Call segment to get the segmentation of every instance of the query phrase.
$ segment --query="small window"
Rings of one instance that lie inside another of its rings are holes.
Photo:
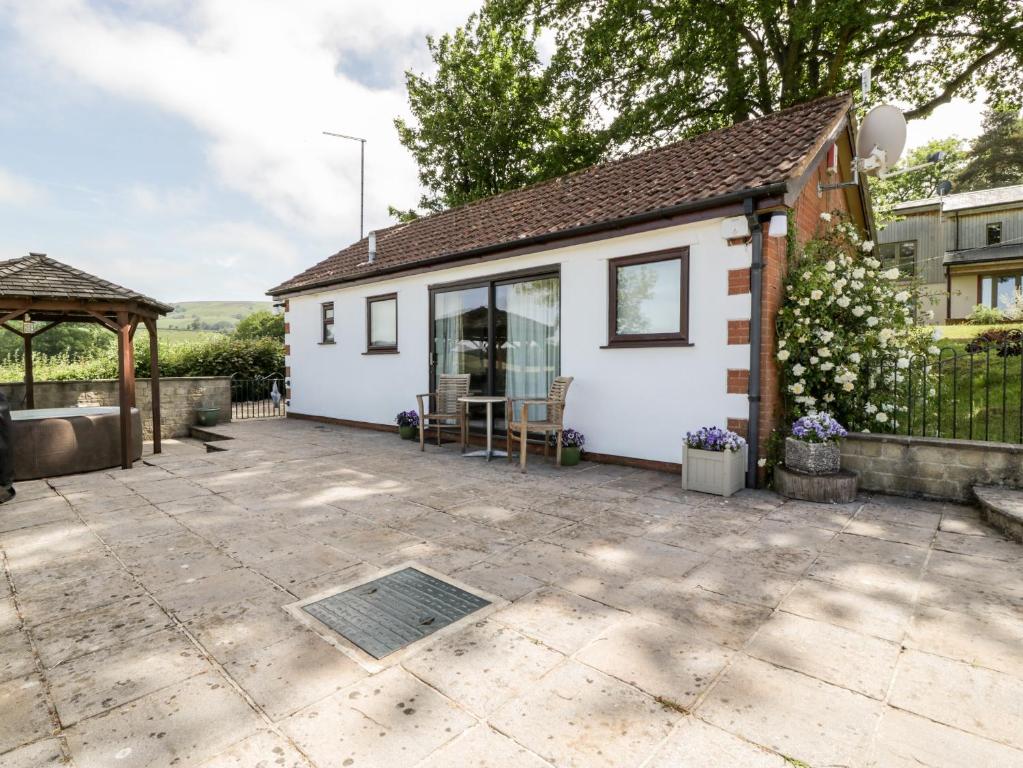
[[[334,343],[334,302],[321,303],[321,325],[322,329],[321,336],[321,343],[327,344]]]
[[[376,353],[397,352],[397,294],[391,294],[367,298],[367,352]]]
[[[609,319],[608,346],[648,346],[681,345],[688,343],[688,248],[614,259],[609,262]]]
[[[882,244],[879,248],[881,258],[886,267],[898,267],[903,277],[913,276],[916,271],[916,263],[917,241],[905,241],[901,242]]]
[[[986,229],[986,243],[988,246],[1001,244],[1002,240],[1002,222],[988,223]]]

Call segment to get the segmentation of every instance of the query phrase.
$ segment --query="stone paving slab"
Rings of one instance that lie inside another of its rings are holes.
[[[1019,749],[1023,747],[1023,679],[910,649],[901,657],[890,700],[892,705],[930,719]]]
[[[19,631],[12,631],[5,634],[0,634],[0,683],[27,675],[35,671],[36,667],[28,636],[24,633]]]
[[[945,727],[929,719],[890,707],[885,710],[874,745],[866,765],[871,768],[960,768],[967,765],[979,768],[1023,768],[1023,752],[957,729]]]
[[[461,632],[445,636],[403,662],[403,666],[417,677],[480,717],[487,717],[507,700],[526,693],[538,679],[563,660],[564,656],[510,628],[491,621],[475,622]]]
[[[449,445],[424,452],[392,435],[295,421],[269,420],[225,425],[225,451],[206,454],[199,445],[181,445],[128,471],[114,470],[23,485],[14,504],[0,506],[0,680],[0,711],[17,715],[0,719],[0,766],[45,765],[63,751],[80,766],[324,767],[372,765],[616,766],[780,768],[784,766],[1019,766],[1023,687],[1023,552],[964,505],[873,496],[840,507],[786,501],[767,491],[743,491],[728,499],[681,491],[676,477],[590,462],[560,470],[539,460],[525,477],[505,462],[470,462]],[[509,605],[421,646],[373,676],[298,623],[282,606],[410,560],[507,600]],[[29,637],[42,655],[38,672]]]
[[[898,644],[822,622],[779,611],[766,622],[745,650],[750,655],[778,666],[796,670],[809,676],[879,700],[884,698],[901,650]]]
[[[98,717],[87,719],[64,731],[77,768],[142,768],[160,768],[164,766],[197,764],[219,754],[256,731],[262,722],[241,697],[218,675],[210,673],[198,676],[138,699]]]
[[[309,706],[282,722],[283,731],[319,766],[352,766],[390,768],[415,764],[474,724],[475,719],[441,695],[400,668],[391,668],[356,685]]]
[[[791,768],[792,764],[780,756],[734,736],[693,717],[688,717],[674,730],[644,768],[681,768],[690,766],[702,768]]]
[[[882,707],[880,702],[796,672],[783,669],[746,657],[733,665],[708,697],[698,706],[696,713],[711,723],[735,735],[811,765],[855,765],[869,748]]]
[[[52,726],[44,694],[43,683],[37,675],[32,674],[0,683],[0,712],[5,713],[0,719],[0,759],[6,751],[50,735]]]
[[[87,717],[99,714],[198,674],[210,671],[210,666],[191,642],[180,632],[169,629],[67,661],[48,671],[50,692],[63,726],[67,727]]]
[[[64,768],[67,764],[65,760],[58,739],[45,739],[2,754],[2,765],[6,768]]]
[[[546,675],[524,695],[508,703],[496,712],[490,720],[503,732],[555,765],[602,766],[617,768],[640,765],[668,735],[681,714],[660,704],[651,697],[624,683],[589,667],[567,660]]]

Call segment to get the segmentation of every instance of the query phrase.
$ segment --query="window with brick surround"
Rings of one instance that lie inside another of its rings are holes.
[[[325,302],[321,304],[321,343],[326,344],[334,344],[334,302]]]
[[[608,334],[608,347],[625,346],[659,346],[688,345],[688,279],[689,251],[686,247],[613,259],[609,261]]]

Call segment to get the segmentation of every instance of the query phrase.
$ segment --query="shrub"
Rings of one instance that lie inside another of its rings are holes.
[[[990,329],[976,335],[966,346],[965,350],[970,354],[983,353],[993,349],[999,357],[1011,357],[1023,354],[1023,332],[1019,329]]]
[[[981,304],[976,304],[967,317],[967,321],[971,324],[978,325],[988,325],[1001,323],[1007,321],[1004,313],[999,309]]]
[[[918,292],[915,285],[903,281],[898,268],[884,269],[880,260],[871,255],[875,244],[862,238],[856,227],[838,214],[822,214],[822,231],[804,247],[790,266],[785,301],[778,315],[778,360],[782,365],[782,377],[790,411],[794,417],[812,415],[825,408],[843,423],[859,429],[887,423],[896,408],[892,392],[913,356],[926,350],[928,339],[927,331],[914,325],[914,310]]]
[[[235,374],[244,380],[272,374],[284,375],[284,357],[283,344],[271,338],[241,339],[221,336],[174,346],[160,344],[160,371],[162,376],[229,376]],[[117,347],[98,350],[90,357],[75,356],[65,352],[51,355],[33,354],[34,377],[37,381],[113,379],[118,376]],[[23,354],[15,353],[0,360],[0,381],[21,381],[24,375]],[[135,343],[136,377],[149,377],[151,371],[148,338],[143,334]]]

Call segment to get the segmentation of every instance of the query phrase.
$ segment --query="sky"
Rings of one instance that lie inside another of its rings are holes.
[[[426,70],[430,64],[424,37],[454,29],[478,6],[479,0],[361,2],[355,0],[0,0],[0,260],[38,251],[165,301],[262,299],[267,289],[356,240],[359,233],[359,143],[322,135],[324,130],[366,137],[366,231],[392,224],[386,207],[413,207],[420,195],[414,162],[398,141],[393,119],[408,115],[403,79],[405,69]],[[954,100],[929,119],[910,123],[909,146],[952,132],[969,139],[979,132],[981,106]]]

